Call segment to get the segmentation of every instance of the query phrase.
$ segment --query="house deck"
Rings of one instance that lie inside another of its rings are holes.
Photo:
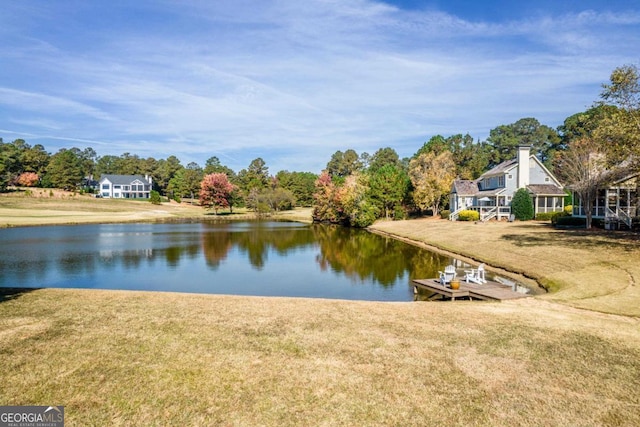
[[[452,301],[456,299],[471,299],[498,301],[528,297],[530,295],[515,291],[509,286],[493,281],[489,281],[484,284],[468,283],[461,279],[459,289],[455,290],[441,284],[438,279],[418,279],[413,280],[414,286],[414,294],[417,294],[419,289],[422,289],[432,293],[427,298],[432,299],[439,297],[443,299],[450,298]]]

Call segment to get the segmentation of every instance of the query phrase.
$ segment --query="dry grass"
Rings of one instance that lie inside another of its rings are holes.
[[[68,425],[217,425],[240,426],[356,425],[360,426],[485,425],[555,426],[640,425],[640,340],[638,319],[599,314],[535,300],[499,303],[387,303],[106,291],[59,290],[49,289],[14,295],[0,303],[0,350],[4,368],[0,398],[3,404],[65,404]]]
[[[492,222],[477,224],[470,222],[453,222],[436,219],[415,220],[392,222],[380,222],[374,225],[373,229],[406,238],[469,257],[478,262],[484,262],[491,266],[522,274],[550,289],[550,293],[540,298],[563,303],[582,308],[610,313],[640,317],[640,235],[634,233],[576,230],[555,230],[546,223],[534,222]]]
[[[193,425],[261,426],[336,425],[399,425],[640,426],[640,319],[571,308],[554,302],[637,316],[638,241],[636,235],[556,231],[536,223],[492,223],[480,225],[431,220],[378,223],[374,228],[465,255],[479,261],[527,275],[557,290],[547,296],[500,303],[461,302],[388,303],[131,292],[52,289],[0,294],[0,352],[3,368],[0,402],[7,405],[65,404],[67,425]],[[165,203],[160,207],[138,202],[85,199],[33,200],[13,195],[0,197],[0,223],[8,223],[11,211],[26,224],[97,221],[120,214],[128,220],[147,219],[153,210],[167,210],[156,218],[206,217],[200,208]],[[308,211],[298,211],[291,219],[308,219]]]
[[[206,220],[233,219],[246,219],[255,218],[255,214],[241,208],[235,208],[233,215],[227,210],[220,211],[220,215],[215,215],[212,211],[187,203],[165,202],[160,205],[154,205],[145,200],[97,199],[89,195],[82,195],[61,190],[39,189],[31,189],[31,195],[25,195],[24,191],[0,194],[0,227],[97,223],[116,223],[167,220],[190,218]],[[301,208],[272,215],[277,218],[299,221],[309,221],[311,216],[311,208]]]

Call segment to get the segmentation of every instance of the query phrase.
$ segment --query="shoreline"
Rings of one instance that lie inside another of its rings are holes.
[[[487,269],[525,284],[531,290],[534,298],[598,312],[623,315],[640,318],[640,266],[635,260],[640,258],[640,236],[636,233],[623,233],[606,231],[590,232],[583,230],[557,230],[543,223],[533,221],[512,223],[496,222],[481,224],[454,222],[432,218],[420,218],[401,221],[378,221],[365,230],[409,244],[455,257],[471,264],[485,263]],[[172,202],[159,205],[138,201],[100,199],[62,194],[58,197],[28,197],[16,193],[0,195],[0,223],[13,227],[49,225],[76,225],[102,223],[112,223],[190,221],[230,221],[256,219],[255,215],[237,210],[233,214],[209,215],[200,207]],[[268,219],[294,221],[311,223],[311,208],[298,208],[293,211],[279,212]]]

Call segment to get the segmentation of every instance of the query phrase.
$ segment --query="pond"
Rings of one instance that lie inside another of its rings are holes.
[[[412,279],[433,277],[448,264],[455,262],[451,258],[362,230],[332,226],[291,222],[230,222],[155,223],[60,226],[0,229],[0,287],[40,288],[45,287],[135,290],[265,296],[307,297],[383,301],[413,301]]]

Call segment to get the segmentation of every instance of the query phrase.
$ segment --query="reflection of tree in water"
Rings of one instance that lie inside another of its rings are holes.
[[[226,259],[228,253],[232,246],[232,234],[227,229],[226,224],[221,224],[210,231],[203,231],[201,235],[202,243],[202,247],[207,265],[216,269],[224,259]]]
[[[305,246],[313,245],[315,242],[313,233],[306,227],[295,226],[289,227],[273,227],[271,223],[253,223],[251,227],[241,228],[234,227],[233,224],[217,224],[209,230],[203,232],[202,245],[208,265],[216,267],[225,259],[229,251],[235,246],[247,255],[252,266],[259,269],[265,266],[269,249],[274,249],[279,253],[284,255],[290,251]]]
[[[373,281],[384,286],[393,286],[397,280],[402,278],[408,273],[410,278],[423,277],[436,277],[438,269],[447,264],[447,258],[442,256],[407,244],[394,239],[384,237],[361,230],[336,226],[316,225],[313,229],[321,248],[321,252],[317,260],[323,270],[330,268],[334,271],[343,273],[347,276],[356,279]]]

